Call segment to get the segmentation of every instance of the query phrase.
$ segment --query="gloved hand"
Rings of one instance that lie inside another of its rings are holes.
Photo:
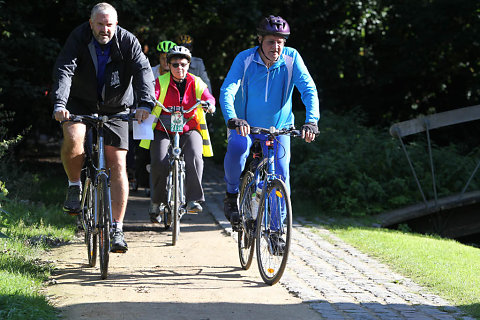
[[[312,134],[317,134],[319,133],[317,124],[315,123],[306,123],[302,126],[301,130],[307,132],[314,133]]]
[[[319,133],[317,124],[315,123],[305,123],[302,127],[302,139],[306,140],[304,141],[308,143],[309,143],[315,140],[316,134],[318,134]]]
[[[214,113],[216,109],[215,105],[211,104],[210,101],[202,101],[202,106],[207,108],[206,112],[207,111],[209,113]]]
[[[249,125],[246,120],[237,118],[232,118],[227,121],[227,127],[230,129],[235,129],[242,126],[249,126]]]

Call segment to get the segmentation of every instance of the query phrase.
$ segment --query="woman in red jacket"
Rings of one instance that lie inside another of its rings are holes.
[[[209,91],[206,84],[199,78],[187,72],[191,61],[191,53],[187,48],[180,46],[175,46],[167,53],[167,61],[170,71],[156,79],[155,91],[156,97],[164,106],[181,106],[186,110],[190,108],[200,99],[210,103],[209,113],[214,111],[215,100]],[[203,110],[197,109],[184,115],[187,121],[181,134],[180,142],[185,161],[186,171],[185,193],[187,204],[187,212],[202,212],[202,207],[200,203],[204,201],[204,195],[202,186],[203,162],[203,156],[212,156],[211,146],[208,140],[208,135]],[[149,214],[152,222],[160,222],[161,218],[160,211],[162,207],[166,202],[166,185],[169,168],[168,157],[168,151],[172,134],[170,130],[170,113],[163,111],[158,116],[159,120],[154,131],[154,139],[151,143],[151,203]]]

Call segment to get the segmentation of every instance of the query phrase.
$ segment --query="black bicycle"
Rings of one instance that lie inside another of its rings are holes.
[[[202,108],[205,110],[212,107],[205,101],[198,100],[197,103],[187,110],[184,110],[182,106],[176,106],[166,107],[157,100],[157,104],[166,112],[171,113],[170,131],[174,133],[172,138],[173,142],[169,148],[169,159],[170,167],[166,190],[167,194],[167,204],[164,208],[164,219],[165,229],[170,228],[170,224],[173,224],[172,237],[172,245],[176,245],[180,234],[180,221],[184,214],[187,213],[186,206],[186,200],[184,191],[185,187],[185,162],[180,143],[180,135],[187,120],[183,115],[191,112],[197,108]]]
[[[287,263],[292,229],[292,213],[290,197],[285,184],[280,176],[275,173],[275,160],[277,156],[274,150],[274,141],[278,135],[288,135],[294,137],[301,137],[301,132],[293,128],[279,130],[273,127],[269,129],[256,127],[251,127],[251,134],[266,134],[266,140],[255,139],[252,146],[253,159],[248,167],[244,172],[241,180],[239,205],[240,219],[240,224],[238,228],[238,246],[240,262],[243,269],[247,270],[251,265],[255,246],[259,270],[264,283],[271,285],[277,283],[283,275]],[[267,155],[262,154],[262,143],[267,145]]]
[[[99,251],[101,276],[102,279],[106,279],[108,275],[108,266],[109,260],[112,217],[110,186],[110,173],[106,166],[104,143],[104,124],[110,121],[118,120],[129,121],[132,115],[127,114],[118,114],[107,116],[92,115],[70,115],[69,121],[86,123],[87,131],[85,145],[85,160],[82,172],[82,180],[83,190],[81,202],[82,211],[80,216],[85,235],[85,242],[87,246],[87,252],[89,265],[93,267],[96,265],[97,251],[97,242]]]

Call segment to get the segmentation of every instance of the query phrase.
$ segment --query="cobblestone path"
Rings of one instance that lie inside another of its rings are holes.
[[[385,265],[352,247],[321,226],[313,224],[297,216],[294,220],[292,243],[287,269],[280,282],[291,294],[300,298],[323,318],[330,320],[379,320],[395,319],[436,320],[473,319],[443,299],[429,292],[409,279],[398,274]],[[223,214],[223,200],[225,189],[222,172],[211,163],[205,164],[204,185],[208,210],[227,233],[235,236]],[[256,267],[255,261],[251,268]]]

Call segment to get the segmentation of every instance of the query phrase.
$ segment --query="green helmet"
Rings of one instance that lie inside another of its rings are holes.
[[[166,40],[168,41],[162,41],[158,43],[157,48],[158,51],[164,53],[168,53],[169,50],[175,46],[176,46],[176,43]]]

